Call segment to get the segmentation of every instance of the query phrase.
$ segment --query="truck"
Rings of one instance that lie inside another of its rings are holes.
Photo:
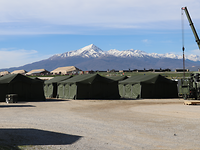
[[[200,99],[200,73],[198,72],[193,72],[195,73],[191,73],[189,78],[183,78],[178,80],[178,89],[179,97],[183,97],[185,99],[196,99],[194,100]]]

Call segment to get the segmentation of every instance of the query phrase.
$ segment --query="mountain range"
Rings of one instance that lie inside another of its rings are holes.
[[[170,53],[163,54],[151,53],[147,53],[143,51],[131,49],[127,50],[121,51],[114,49],[108,51],[104,51],[99,48],[93,44],[92,44],[77,50],[67,52],[60,54],[56,54],[47,59],[36,62],[22,66],[13,68],[1,69],[2,70],[6,70],[10,71],[23,69],[29,71],[33,69],[39,69],[43,68],[49,71],[51,71],[59,67],[70,66],[75,66],[82,70],[109,70],[113,69],[117,70],[130,69],[160,69],[160,68],[164,69],[168,68],[173,70],[177,68],[182,68],[183,64],[182,57],[181,55],[177,55]],[[188,68],[191,70],[197,70],[198,67],[200,67],[200,56],[191,54],[186,56],[185,64],[187,69]]]

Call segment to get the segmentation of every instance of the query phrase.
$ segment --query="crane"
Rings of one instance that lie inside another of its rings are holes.
[[[193,33],[196,40],[197,44],[200,50],[200,40],[197,33],[191,18],[189,13],[187,7],[182,7],[182,9],[181,7],[182,11],[184,11],[186,15],[188,20]],[[184,44],[184,36],[183,30],[182,32],[183,35],[182,36],[183,40],[182,38],[183,44],[183,48],[182,46],[183,54],[183,71],[184,69],[183,73],[183,77],[185,78],[185,62],[184,49],[185,51]],[[182,31],[183,29],[184,31],[183,27],[184,29],[183,25],[183,21],[182,23]],[[183,13],[182,14],[183,16]]]
[[[185,51],[184,44],[184,35],[183,18],[182,21],[182,37],[183,47],[182,46],[183,53],[183,79],[181,79],[179,85],[181,85],[179,89],[179,94],[183,96],[184,99],[191,98],[200,99],[200,74],[198,73],[192,74],[191,73],[190,78],[185,78],[185,64],[184,49]],[[195,38],[197,44],[200,50],[200,40],[197,33],[191,18],[188,11],[187,7],[182,7],[182,12],[184,11],[186,15]],[[183,17],[183,12],[182,15]]]
[[[198,46],[200,50],[200,40],[197,33],[193,23],[189,14],[187,7],[182,7],[181,9],[184,11],[186,15],[189,22],[191,28],[193,32],[195,38]]]

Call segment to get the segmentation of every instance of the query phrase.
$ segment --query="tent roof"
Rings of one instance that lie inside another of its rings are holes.
[[[0,78],[0,84],[6,83],[21,82],[26,82],[27,83],[34,82],[34,80],[21,74],[8,74],[10,75],[6,75]]]
[[[128,78],[127,76],[112,76],[110,77],[107,78],[117,81],[121,81],[124,80]]]
[[[28,72],[24,70],[16,70],[10,73],[12,74],[16,74],[21,73],[22,74]]]
[[[48,70],[42,69],[34,69],[36,70],[32,70],[25,74],[29,74],[27,75],[34,73],[38,73],[43,72]]]
[[[43,82],[45,81],[37,77],[29,77],[29,78],[39,81]]]
[[[68,71],[80,70],[80,69],[74,66],[67,66],[65,67],[61,67],[54,69],[56,70],[50,71],[52,72],[58,72],[66,71],[70,72]]]
[[[73,76],[57,76],[49,80],[45,81],[45,84],[49,84],[59,82],[65,80],[66,80],[72,77]]]
[[[64,81],[60,82],[61,83],[65,83],[63,84],[68,83],[78,83],[87,84],[91,84],[95,82],[101,82],[108,83],[115,82],[115,81],[105,77],[101,76],[98,74],[85,74],[83,75],[78,75]]]
[[[171,82],[172,84],[173,80],[172,82],[171,80],[166,78],[163,76],[159,74],[152,74],[148,75],[136,75],[129,78],[125,80],[118,82],[121,84],[130,84],[143,83],[147,83],[152,84],[160,82],[170,83]]]
[[[1,70],[0,75],[6,75],[10,73],[11,72],[6,71],[2,71]]]

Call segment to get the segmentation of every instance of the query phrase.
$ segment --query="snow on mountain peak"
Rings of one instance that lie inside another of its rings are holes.
[[[107,54],[112,55],[118,57],[134,57],[132,56],[137,57],[142,57],[148,53],[142,52],[144,51],[130,49],[128,50],[121,51],[114,49],[110,49],[112,50],[107,51]]]
[[[68,57],[79,56],[84,57],[88,57],[86,58],[93,57],[99,57],[103,55],[105,55],[105,53],[99,48],[93,44],[91,44],[89,45],[77,50],[68,52],[61,54],[57,54],[50,58],[52,59],[56,57],[63,57],[61,58]]]
[[[91,45],[86,46],[80,49],[84,50],[95,49],[100,49],[98,47],[93,44],[89,44]]]
[[[85,51],[89,52],[87,51],[93,51],[95,53],[102,53],[103,51],[99,48],[93,44],[91,44],[89,45],[84,47],[78,50],[75,51],[79,52],[83,53],[81,52],[87,52]]]
[[[162,59],[165,58],[178,59],[182,59],[182,57],[181,55],[177,55],[172,53],[161,54],[155,53],[149,53],[143,52],[145,51],[131,49],[127,50],[120,51],[116,49],[112,49],[108,51],[103,51],[99,48],[93,44],[91,44],[89,45],[77,50],[68,52],[61,54],[57,54],[49,58],[51,59],[51,60],[55,58],[61,58],[77,56],[85,58],[96,58],[104,56],[108,56],[108,55],[116,57],[124,57],[122,58],[131,57],[149,57]],[[200,56],[191,54],[192,55],[186,55],[186,59],[194,61],[200,61]]]

